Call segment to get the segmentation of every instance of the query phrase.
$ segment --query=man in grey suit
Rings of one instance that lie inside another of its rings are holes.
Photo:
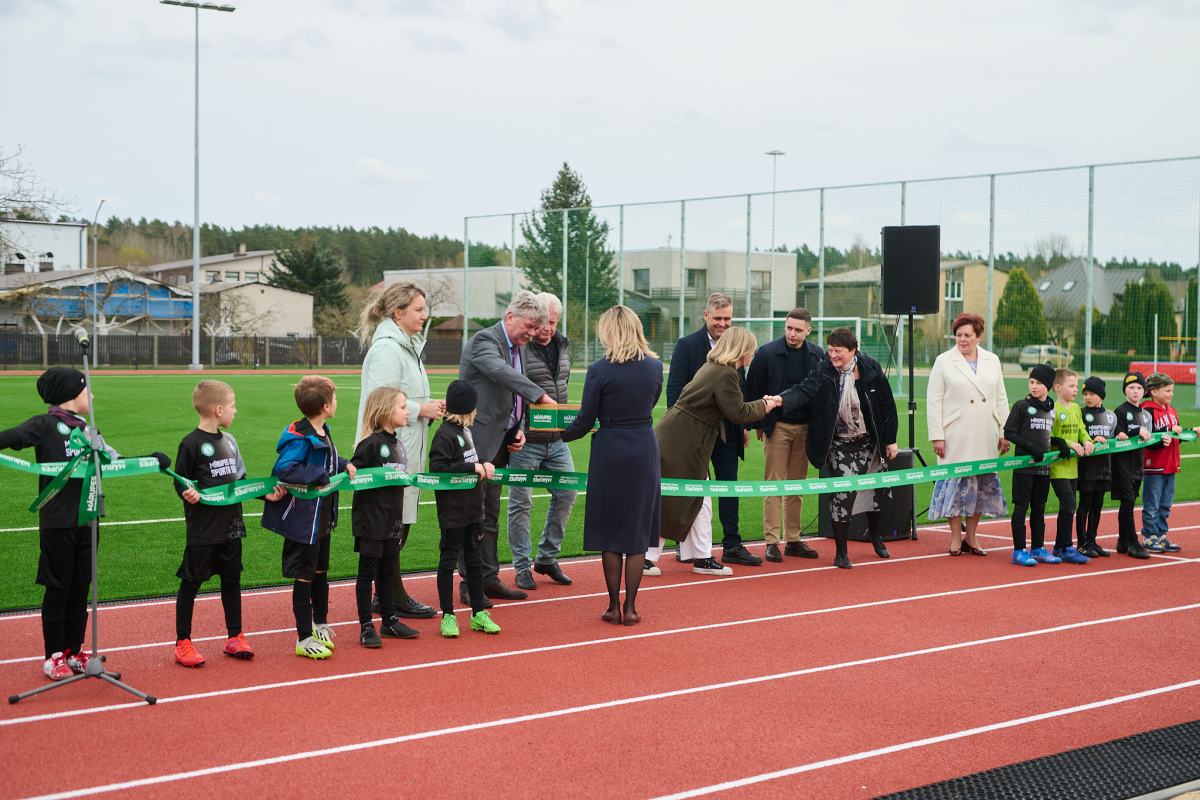
[[[507,466],[510,453],[519,451],[525,443],[524,426],[525,412],[529,405],[555,402],[542,389],[526,377],[519,348],[529,342],[534,332],[548,321],[548,310],[544,303],[529,291],[520,291],[513,298],[505,313],[505,317],[493,326],[480,331],[471,338],[461,357],[459,378],[473,383],[478,393],[476,420],[471,429],[479,458],[499,467]],[[501,484],[489,483],[485,490],[484,536],[481,545],[484,591],[489,598],[524,599],[528,593],[507,587],[499,580],[498,537]],[[466,589],[464,582],[460,588],[460,597]],[[460,574],[463,562],[460,553]]]

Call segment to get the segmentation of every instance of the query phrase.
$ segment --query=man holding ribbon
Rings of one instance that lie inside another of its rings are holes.
[[[478,391],[477,414],[472,431],[479,456],[497,467],[508,467],[510,454],[519,452],[525,444],[524,423],[526,410],[530,404],[550,404],[555,401],[526,376],[526,365],[521,356],[521,349],[548,320],[546,305],[529,291],[520,291],[513,298],[502,319],[494,325],[478,332],[470,339],[460,361],[459,379],[471,381]],[[511,589],[500,581],[497,549],[501,483],[488,483],[485,493],[484,539],[481,543],[484,592],[488,598],[525,599],[527,592]],[[460,596],[466,605],[465,582],[460,588]],[[460,558],[460,575],[465,565]]]

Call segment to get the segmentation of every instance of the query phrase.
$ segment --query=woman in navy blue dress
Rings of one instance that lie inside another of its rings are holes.
[[[611,624],[635,625],[642,620],[634,605],[648,545],[659,540],[661,510],[659,449],[653,426],[653,411],[663,388],[663,366],[645,340],[639,318],[628,306],[613,306],[599,318],[597,332],[606,349],[605,356],[588,367],[579,415],[561,437],[566,443],[584,437],[598,420],[601,425],[591,441],[584,528],[584,549],[602,552],[603,569],[609,595],[609,608],[600,617]],[[626,599],[622,607],[619,599],[622,567],[625,574]]]

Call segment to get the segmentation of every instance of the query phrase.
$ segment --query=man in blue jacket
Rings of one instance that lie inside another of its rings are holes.
[[[685,387],[705,363],[709,352],[723,333],[732,325],[732,299],[723,293],[713,293],[708,299],[703,316],[705,324],[701,329],[678,340],[673,351],[666,391],[668,408],[674,405]],[[748,434],[741,426],[723,418],[724,438],[718,438],[711,457],[713,479],[725,481],[737,480],[738,460],[744,460],[744,452],[748,442]],[[719,497],[718,502],[719,517],[723,530],[723,547],[722,562],[750,566],[762,566],[762,559],[745,550],[739,532],[739,505],[737,497]]]
[[[747,372],[745,391],[747,398],[776,395],[801,382],[816,368],[823,355],[821,348],[806,338],[811,331],[811,314],[804,308],[795,308],[786,317],[784,336],[759,348]],[[757,438],[764,443],[765,481],[800,480],[807,477],[809,462],[806,449],[810,411],[793,410],[785,414],[781,409],[774,409],[762,420],[747,427],[757,428]],[[802,496],[775,496],[763,498],[764,534],[767,545],[765,557],[769,561],[782,563],[784,555],[816,559],[817,553],[800,540],[801,528]],[[781,505],[784,549],[780,552]]]

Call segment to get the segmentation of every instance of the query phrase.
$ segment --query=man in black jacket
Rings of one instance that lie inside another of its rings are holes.
[[[708,299],[704,313],[705,327],[678,340],[673,351],[666,391],[668,408],[674,405],[685,387],[706,362],[708,353],[720,337],[732,324],[732,300],[726,294],[714,293]],[[718,437],[711,458],[714,480],[731,481],[737,480],[738,460],[744,460],[744,452],[748,442],[748,433],[741,426],[723,418],[724,438]],[[761,566],[762,559],[748,552],[743,545],[738,529],[739,521],[738,497],[723,497],[718,498],[719,517],[723,530],[723,551],[721,562],[751,566]]]
[[[570,585],[573,581],[564,574],[557,559],[578,491],[566,489],[548,489],[551,497],[535,560],[532,553],[531,526],[532,488],[523,486],[509,485],[508,539],[513,558],[517,588],[534,591],[537,587],[530,570],[547,576],[559,584]],[[536,295],[548,308],[548,321],[534,332],[529,343],[521,347],[521,360],[525,366],[526,376],[557,404],[567,404],[571,362],[568,339],[556,329],[562,313],[562,302],[550,292]],[[562,433],[530,430],[526,435],[526,443],[521,450],[510,455],[509,468],[574,472],[574,466],[570,449],[561,439]]]
[[[745,388],[747,398],[781,394],[784,390],[802,382],[817,366],[824,354],[820,347],[806,338],[811,331],[811,315],[806,309],[796,308],[785,318],[785,335],[760,347],[748,369]],[[807,478],[809,463],[806,448],[810,415],[808,411],[793,410],[785,414],[781,409],[775,409],[762,420],[747,427],[757,428],[757,438],[764,443],[765,481],[798,480]],[[800,540],[802,496],[773,496],[763,498],[764,533],[767,544],[765,559],[774,562],[783,562],[783,555],[816,558],[818,554]],[[780,552],[781,504],[784,550]]]

